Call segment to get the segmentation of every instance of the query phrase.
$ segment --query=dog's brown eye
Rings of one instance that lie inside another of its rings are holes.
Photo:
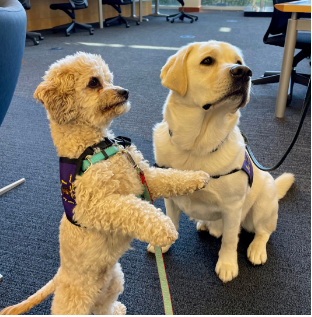
[[[236,63],[237,64],[242,65],[242,62],[238,60]]]
[[[89,81],[88,86],[88,87],[92,88],[96,88],[101,86],[99,80],[96,78],[94,77]]]
[[[213,63],[213,59],[210,57],[205,58],[204,60],[202,60],[201,64],[206,65],[211,65]]]

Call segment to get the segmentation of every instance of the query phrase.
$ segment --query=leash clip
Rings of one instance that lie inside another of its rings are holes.
[[[130,154],[127,150],[123,149],[119,152],[125,154],[126,154],[126,156],[127,158],[136,170],[140,170],[138,166],[135,162]]]

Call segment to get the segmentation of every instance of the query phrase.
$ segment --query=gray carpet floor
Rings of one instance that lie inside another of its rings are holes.
[[[101,54],[114,73],[115,83],[130,90],[131,111],[113,122],[112,127],[116,135],[128,135],[153,165],[152,127],[162,119],[162,107],[168,92],[161,84],[159,76],[161,67],[175,50],[136,48],[131,45],[166,47],[179,47],[193,41],[204,41],[212,39],[229,42],[241,48],[244,54],[246,63],[253,71],[253,78],[259,77],[267,70],[280,70],[284,49],[263,44],[262,39],[270,22],[270,18],[245,18],[242,12],[203,11],[197,14],[200,19],[192,24],[177,22],[171,24],[163,18],[150,17],[150,21],[137,26],[132,20],[129,30],[122,26],[113,26],[102,29],[96,28],[93,36],[82,30],[68,37],[48,31],[42,33],[46,38],[34,47],[31,41],[26,41],[25,58],[11,106],[0,129],[0,188],[25,176],[26,183],[0,197],[0,272],[4,277],[0,285],[0,309],[25,299],[40,288],[53,277],[59,265],[58,227],[63,212],[59,189],[58,159],[51,138],[45,111],[41,105],[35,102],[33,94],[42,77],[50,64],[67,55],[79,51]],[[239,276],[231,282],[223,285],[214,272],[221,240],[212,237],[207,233],[197,233],[194,224],[184,214],[181,219],[179,239],[164,257],[175,314],[286,314],[311,314],[311,115],[309,111],[297,143],[283,165],[271,174],[276,176],[286,171],[295,174],[296,182],[280,204],[278,226],[267,245],[268,261],[264,266],[255,267],[248,262],[246,252],[253,235],[242,230],[238,247]],[[297,128],[306,88],[295,84],[292,106],[286,109],[285,120],[279,120],[274,117],[274,111],[278,84],[253,86],[250,103],[242,112],[240,127],[248,136],[252,148],[259,161],[264,165],[273,165],[285,151]],[[163,307],[156,265],[154,256],[146,253],[146,244],[138,241],[133,241],[133,250],[127,252],[120,261],[125,275],[125,291],[119,298],[128,308],[128,314],[163,314]],[[51,296],[46,301],[31,310],[28,314],[50,314]],[[303,60],[298,67],[299,71],[310,72],[309,60]],[[219,32],[222,27],[231,28],[230,32]],[[164,210],[163,200],[155,203]],[[113,47],[106,44],[121,44],[121,47]]]

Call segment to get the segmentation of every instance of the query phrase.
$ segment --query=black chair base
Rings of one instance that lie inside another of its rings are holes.
[[[112,23],[116,22],[121,25],[121,24],[125,24],[127,29],[128,28],[130,27],[130,26],[128,22],[127,22],[125,18],[123,18],[120,14],[116,17],[114,17],[105,19],[104,24],[105,27],[109,27],[111,23]]]
[[[34,32],[26,32],[26,39],[31,39],[33,41],[34,45],[39,45],[39,40],[43,40],[45,38],[40,34],[42,33]]]
[[[166,20],[169,21],[171,17],[172,18],[170,22],[173,23],[174,23],[174,20],[179,19],[182,21],[186,18],[190,19],[190,23],[194,23],[193,22],[198,20],[198,17],[193,15],[188,14],[184,12],[184,7],[182,7],[182,11],[176,14],[170,15],[166,17]]]
[[[307,74],[297,73],[295,68],[293,68],[290,79],[287,98],[287,102],[286,106],[289,106],[292,100],[293,89],[294,83],[297,83],[306,86],[308,86],[310,78],[310,75]],[[257,79],[253,80],[252,79],[252,84],[255,85],[259,85],[273,83],[278,83],[280,78],[280,72],[278,71],[266,71],[263,76]]]
[[[80,23],[73,21],[72,22],[72,23],[67,24],[58,26],[53,28],[53,33],[54,33],[65,30],[65,32],[66,36],[70,36],[70,33],[71,31],[76,32],[76,28],[78,29],[82,29],[89,30],[89,34],[92,35],[94,34],[94,29],[92,25]]]

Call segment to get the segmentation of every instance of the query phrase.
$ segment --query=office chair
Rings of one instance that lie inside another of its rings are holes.
[[[4,1],[0,1],[0,68],[0,101],[0,127],[9,107],[15,90],[21,68],[25,45],[26,29],[26,22],[27,20],[24,8],[18,0],[8,0]],[[16,182],[1,189],[0,190],[0,195],[4,194],[4,193],[25,181],[24,178]]]
[[[129,28],[129,25],[127,21],[121,14],[121,10],[120,6],[123,5],[133,4],[131,3],[134,1],[130,0],[102,0],[102,4],[105,5],[105,4],[110,5],[120,14],[116,17],[109,18],[105,19],[104,24],[105,27],[109,27],[111,23],[116,22],[117,22],[120,24],[126,24],[126,28]],[[137,21],[136,24],[138,25],[141,23]]]
[[[26,32],[26,39],[31,39],[33,41],[34,45],[39,45],[39,40],[43,40],[45,38],[40,34],[42,33],[34,32]],[[25,10],[27,10],[31,9],[31,7],[30,0],[19,0],[19,1],[23,6]],[[37,39],[38,37],[38,41]]]
[[[179,18],[182,22],[183,21],[185,17],[186,18],[190,19],[190,23],[194,23],[193,22],[198,20],[198,17],[193,15],[188,14],[184,12],[184,1],[182,0],[178,0],[178,1],[182,6],[182,11],[177,14],[167,16],[166,19],[168,22],[170,18],[172,18],[170,22],[173,23],[174,23],[174,20]]]
[[[300,52],[295,56],[293,60],[292,69],[289,86],[287,100],[287,107],[291,102],[294,83],[298,83],[303,85],[308,86],[310,75],[296,72],[296,67],[300,61],[304,60],[303,59],[311,56],[311,33],[298,32],[297,36],[295,49],[300,49]],[[264,36],[263,41],[266,44],[284,47],[285,43],[286,34],[288,21],[291,17],[291,13],[286,13],[278,10],[274,7],[273,15],[268,29]],[[280,71],[266,71],[263,76],[259,78],[252,81],[253,85],[258,85],[271,83],[275,83],[279,82],[280,75]],[[273,4],[283,3],[286,0],[273,0]],[[304,17],[307,15],[303,15],[300,17]]]
[[[75,21],[75,10],[78,10],[88,8],[88,1],[86,0],[67,0],[70,2],[68,3],[64,3],[52,4],[50,5],[50,9],[55,10],[61,10],[65,12],[72,20],[72,22],[68,24],[59,26],[53,28],[53,32],[56,32],[60,30],[64,30],[65,28],[65,32],[66,36],[70,36],[71,31],[75,32],[76,28],[89,30],[89,34],[92,35],[94,34],[94,29],[91,25],[87,24],[79,23]]]

